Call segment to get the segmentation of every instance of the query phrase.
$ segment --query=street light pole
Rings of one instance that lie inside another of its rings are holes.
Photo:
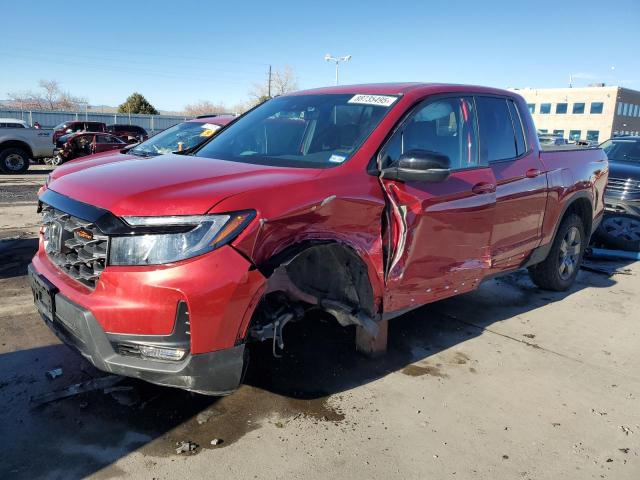
[[[348,61],[353,57],[350,55],[342,56],[338,57],[334,57],[330,54],[326,54],[324,58],[326,62],[334,62],[335,64],[335,85],[337,86],[339,83],[339,62],[344,62]]]

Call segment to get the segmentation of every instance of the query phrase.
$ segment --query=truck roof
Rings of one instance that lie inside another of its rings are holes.
[[[418,95],[442,93],[449,92],[482,93],[502,95],[513,97],[520,95],[511,91],[489,87],[470,85],[439,83],[403,82],[405,83],[377,83],[367,84],[345,85],[318,88],[299,91],[286,94],[290,95],[325,94],[370,94],[393,95],[412,93]]]

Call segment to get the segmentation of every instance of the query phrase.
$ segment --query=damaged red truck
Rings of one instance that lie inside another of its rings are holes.
[[[527,266],[534,282],[542,288],[565,290],[573,283],[584,250],[601,217],[608,170],[606,155],[599,149],[541,152],[532,119],[522,98],[513,92],[473,86],[429,84],[380,84],[317,89],[279,96],[246,113],[190,155],[164,155],[149,159],[108,162],[79,169],[60,167],[40,193],[39,206],[44,216],[39,249],[29,269],[35,303],[48,326],[103,371],[208,394],[228,394],[239,386],[247,359],[247,342],[272,341],[274,350],[281,348],[285,324],[302,319],[309,308],[325,310],[343,325],[356,325],[356,346],[367,353],[384,352],[388,320],[421,305],[476,289],[483,280]]]

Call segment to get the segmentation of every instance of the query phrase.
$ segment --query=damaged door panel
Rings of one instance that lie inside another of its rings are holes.
[[[476,121],[473,102],[467,97],[450,97],[426,102],[418,107],[405,121],[383,148],[379,157],[379,166],[382,172],[381,185],[387,200],[387,217],[392,224],[384,231],[389,246],[385,260],[386,292],[384,302],[386,315],[472,289],[477,285],[490,265],[490,238],[495,212],[495,178],[491,169],[479,161]],[[428,152],[438,145],[449,154],[450,175],[446,180],[435,183],[427,181],[400,181],[384,178],[385,165],[397,163],[405,155],[415,152]]]

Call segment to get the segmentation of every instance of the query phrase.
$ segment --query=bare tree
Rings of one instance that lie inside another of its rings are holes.
[[[221,102],[214,104],[213,102],[206,100],[200,100],[192,104],[189,104],[184,107],[183,112],[185,116],[194,117],[201,115],[210,114],[215,114],[226,113],[229,111],[225,104]]]
[[[272,97],[284,94],[298,89],[298,84],[297,79],[293,70],[290,66],[286,65],[279,69],[273,69],[271,76],[271,85],[269,90],[269,78],[263,83],[255,83],[249,94],[251,104],[254,105],[265,101]]]
[[[61,89],[58,82],[54,80],[43,80],[38,81],[41,92],[26,91],[16,92],[9,92],[8,96],[10,100],[9,105],[12,108],[19,108],[23,110],[76,110],[86,103],[86,99],[74,96],[68,92]]]
[[[42,79],[39,81],[39,85],[43,92],[43,98],[45,102],[48,106],[47,110],[55,110],[56,103],[57,99],[60,94],[60,88],[58,82],[55,80],[46,80]]]

